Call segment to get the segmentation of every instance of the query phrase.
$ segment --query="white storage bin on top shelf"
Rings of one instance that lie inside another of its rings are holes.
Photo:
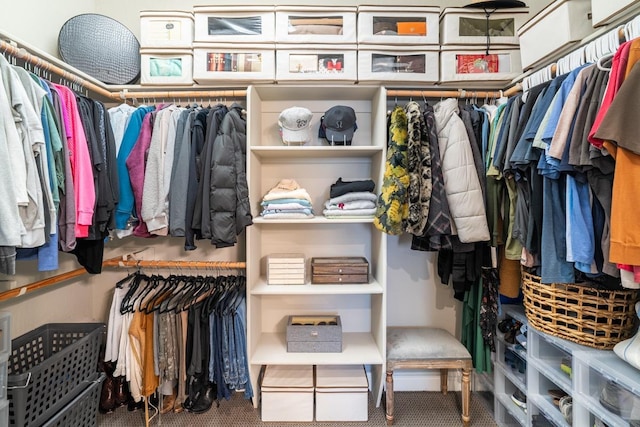
[[[394,46],[360,45],[358,51],[358,81],[375,82],[407,82],[436,83],[439,78],[439,46]]]
[[[193,53],[191,49],[145,49],[140,49],[141,57],[141,85],[193,85]]]
[[[592,21],[593,27],[605,25],[627,16],[630,17],[639,13],[640,13],[640,3],[636,0],[608,0],[604,1],[600,0],[591,0]]]
[[[556,0],[523,25],[517,31],[520,41],[522,65],[524,70],[531,68],[546,58],[572,46],[594,31],[590,17],[590,11],[591,7],[590,0]]]
[[[200,84],[210,83],[237,82],[273,82],[275,78],[275,46],[271,44],[215,44],[194,42],[194,56],[193,79]]]
[[[440,15],[440,44],[445,45],[487,45],[487,18],[485,13],[482,9],[460,8],[444,8]],[[513,9],[499,10],[491,13],[489,19],[489,32],[491,44],[510,45],[518,45],[517,29],[527,20],[528,8],[514,8]]]
[[[439,45],[439,7],[410,7],[358,6],[357,38],[358,44],[395,45]]]
[[[357,8],[344,6],[336,7],[276,6],[276,43],[312,43],[329,44],[333,43],[342,44],[357,43],[357,38],[356,26],[357,22],[356,14]]]
[[[290,45],[277,44],[276,49],[276,78],[277,82],[296,81],[336,81],[355,82],[357,78],[357,50],[356,45],[317,45],[303,49],[300,45],[288,44]]]
[[[472,83],[477,87],[494,87],[499,84],[511,81],[522,73],[519,50],[509,46],[492,46],[488,56],[485,49],[479,48],[473,49],[463,46],[442,46],[440,53],[440,84],[467,82]]]
[[[149,10],[140,12],[140,44],[142,48],[190,48],[193,41],[194,33],[194,18],[192,13],[183,11],[163,11]]]
[[[195,24],[195,41],[201,42],[232,43],[267,43],[275,41],[275,14],[273,6],[194,6]]]

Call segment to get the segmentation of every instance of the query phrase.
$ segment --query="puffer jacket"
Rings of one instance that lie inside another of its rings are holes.
[[[458,114],[458,104],[456,99],[450,98],[442,101],[435,105],[434,109],[439,145],[446,195],[453,221],[452,227],[462,243],[489,241],[489,233],[482,191],[475,166],[473,154],[464,124]]]
[[[224,118],[218,129],[218,134],[214,141],[213,153],[211,167],[209,194],[209,217],[211,233],[211,242],[217,247],[226,247],[234,245],[237,240],[237,236],[248,226],[252,224],[246,174],[246,122],[240,105],[233,104]]]

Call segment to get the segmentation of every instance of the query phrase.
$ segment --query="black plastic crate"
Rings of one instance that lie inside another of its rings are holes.
[[[101,386],[107,375],[103,373],[92,383],[56,415],[43,425],[43,427],[95,427],[97,424],[97,418],[99,402],[102,387]]]
[[[13,340],[11,356],[8,363],[8,371],[7,392],[9,400],[9,424],[24,427],[41,425],[58,413],[92,383],[99,378],[98,361],[101,346],[106,328],[103,323],[62,323],[60,324],[46,324]]]

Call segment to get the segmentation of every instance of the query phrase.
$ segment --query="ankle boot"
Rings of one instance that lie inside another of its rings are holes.
[[[170,412],[174,410],[174,406],[176,402],[176,395],[175,391],[170,395],[164,396],[162,406],[159,413],[164,414]]]
[[[129,399],[129,394],[128,387],[125,376],[114,377],[115,387],[115,404],[116,408],[126,405]]]
[[[104,414],[111,412],[115,409],[116,405],[114,389],[114,382],[113,377],[107,376],[102,385],[102,389],[99,404],[99,411]]]
[[[205,387],[203,391],[198,398],[191,407],[190,412],[197,414],[203,413],[208,411],[211,407],[213,403],[216,399],[216,388],[212,383],[208,383]]]

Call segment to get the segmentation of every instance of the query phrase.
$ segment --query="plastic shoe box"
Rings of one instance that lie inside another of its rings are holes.
[[[273,44],[226,44],[194,43],[194,55],[193,78],[199,84],[231,82],[273,82],[275,78],[275,48]]]
[[[273,6],[225,6],[221,7],[205,6],[194,6],[195,26],[195,41],[202,42],[227,43],[270,43],[275,41],[275,12]]]
[[[358,52],[358,81],[369,82],[386,82],[390,81],[400,83],[405,82],[436,83],[439,79],[439,46],[392,46],[360,45]]]
[[[314,413],[314,384],[313,365],[266,365],[261,387],[261,417],[263,422],[308,422],[313,421]]]
[[[440,41],[442,45],[487,45],[487,24],[485,12],[481,9],[459,8],[444,8],[440,15]],[[489,19],[490,44],[513,45],[519,45],[517,29],[527,20],[528,8],[513,8],[491,13]]]
[[[522,66],[525,71],[534,66],[546,58],[566,48],[568,49],[594,31],[590,17],[591,5],[590,0],[558,0],[553,2],[520,27],[517,32],[520,42],[520,49]]]
[[[194,18],[192,13],[181,11],[160,11],[151,10],[140,12],[140,33],[141,37],[140,44],[142,48],[190,48],[193,41],[194,33]]]
[[[11,314],[8,312],[0,312],[0,353],[11,352]]]
[[[191,49],[141,49],[141,85],[193,85],[193,53]]]
[[[308,43],[331,44],[348,44],[357,42],[357,33],[356,29],[357,19],[356,15],[357,8],[341,6],[337,7],[289,6],[276,6],[276,43],[294,43],[303,44]]]
[[[355,44],[349,45],[319,45],[304,49],[296,45],[287,45],[277,44],[276,49],[276,78],[277,82],[298,81],[315,81],[323,83],[327,81],[334,81],[355,82],[357,78],[357,49]]]
[[[358,44],[388,45],[439,45],[439,7],[395,7],[373,6],[359,6],[358,11]]]
[[[522,73],[519,50],[509,46],[494,46],[486,56],[486,50],[482,48],[470,49],[460,46],[442,46],[440,53],[440,80],[441,84],[465,82],[473,82],[481,87],[495,85],[499,83],[507,83]]]
[[[315,412],[317,422],[368,421],[368,382],[364,366],[360,365],[317,365],[316,370],[316,382],[315,393],[316,405]]]

